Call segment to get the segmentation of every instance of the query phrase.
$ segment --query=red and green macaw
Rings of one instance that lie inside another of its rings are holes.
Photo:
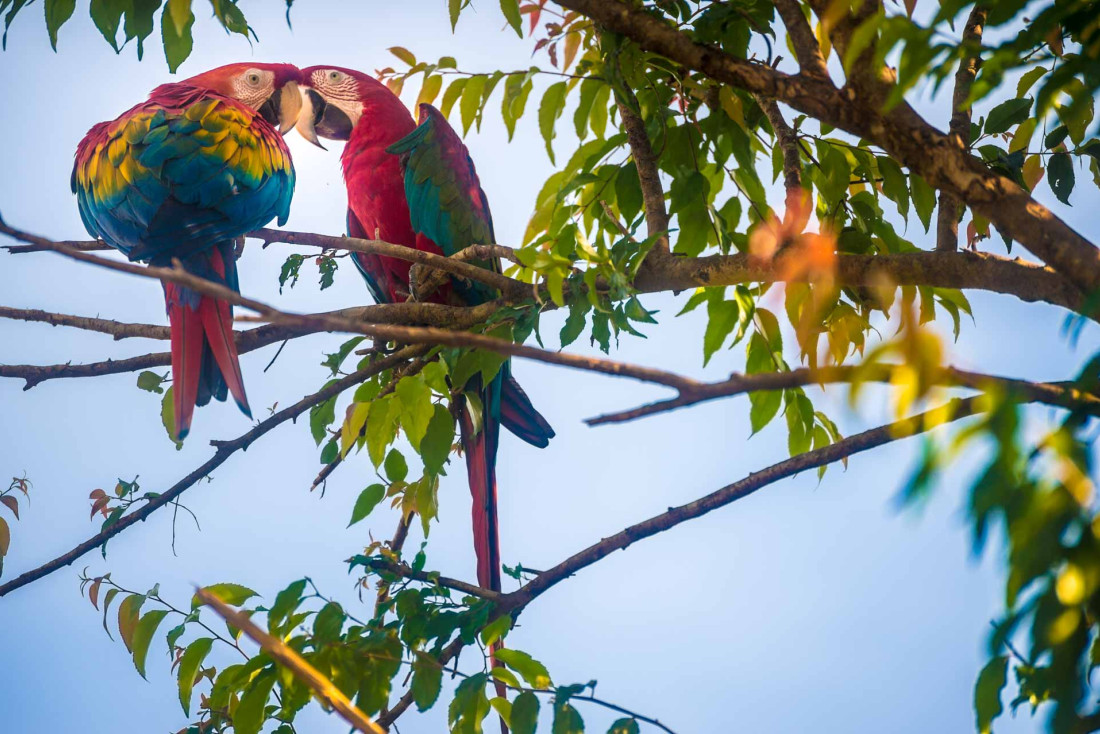
[[[420,105],[418,125],[399,98],[371,76],[345,68],[311,67],[303,70],[303,108],[296,125],[304,137],[318,144],[317,136],[347,142],[341,160],[348,196],[347,228],[351,236],[385,241],[448,256],[471,245],[495,243],[490,209],[466,147],[442,114],[429,104]],[[501,589],[496,477],[496,462],[500,425],[531,445],[544,448],[555,433],[511,375],[508,361],[488,386],[477,378],[461,388],[478,396],[483,407],[481,420],[464,401],[458,413],[473,503],[473,526],[479,585],[496,591]],[[355,260],[374,299],[380,303],[405,301],[408,295],[410,263],[401,259],[356,253]],[[481,303],[498,296],[492,288],[476,283],[465,285],[454,282],[433,295],[435,301],[466,305]],[[500,272],[498,259],[477,264]]]
[[[302,72],[292,65],[239,63],[221,67],[180,82],[161,85],[144,101],[110,122],[95,124],[78,146],[71,183],[86,230],[133,260],[168,266],[177,258],[188,271],[239,291],[233,240],[277,217],[281,226],[288,216],[295,180],[290,154],[276,125],[285,133],[294,126],[303,101],[297,85]],[[195,406],[226,399],[228,389],[243,412],[251,418],[233,335],[231,305],[167,281],[163,285],[170,324],[175,427],[178,441],[188,434]]]

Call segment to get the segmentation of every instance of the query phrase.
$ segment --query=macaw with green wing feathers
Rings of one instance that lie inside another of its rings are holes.
[[[188,272],[239,291],[234,239],[275,219],[285,224],[296,180],[289,152],[277,127],[285,133],[294,126],[301,107],[300,70],[293,65],[240,63],[217,68],[181,82],[161,85],[147,99],[113,121],[95,124],[78,146],[71,182],[86,230],[133,260],[167,267],[177,259]],[[170,324],[175,434],[182,441],[189,431],[195,405],[205,405],[211,398],[224,401],[230,392],[241,410],[251,418],[233,334],[231,305],[174,283],[162,282]]]
[[[372,238],[449,256],[472,245],[495,243],[491,213],[468,150],[444,116],[429,104],[420,104],[418,125],[398,97],[371,76],[347,68],[315,67],[303,69],[303,106],[297,129],[316,145],[319,137],[348,141],[341,158],[348,197],[347,231],[353,237]],[[501,424],[529,444],[544,448],[555,433],[513,378],[507,361],[487,386],[477,376],[462,388],[467,398],[459,407],[459,420],[473,502],[473,523],[478,582],[485,588],[501,590],[496,477],[496,462]],[[409,261],[357,252],[354,259],[377,303],[405,301],[409,294]],[[464,305],[479,304],[497,297],[495,290],[482,283],[453,281],[432,295],[433,301]],[[500,262],[495,259],[476,264],[500,272]]]

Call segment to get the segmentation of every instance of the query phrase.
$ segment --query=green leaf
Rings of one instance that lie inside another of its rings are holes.
[[[396,449],[391,449],[386,458],[383,467],[387,478],[392,482],[399,482],[404,480],[408,474],[408,465],[403,455]]]
[[[568,703],[564,702],[554,704],[554,716],[552,726],[552,734],[583,734],[584,730],[584,723],[582,718],[575,708]]]
[[[316,445],[320,446],[321,443],[328,434],[327,429],[335,420],[336,395],[320,404],[311,407],[309,415],[309,423],[311,434],[315,441]]]
[[[704,356],[704,366],[708,363],[715,352],[722,347],[726,339],[739,322],[740,308],[737,302],[733,300],[725,300],[720,289],[717,297],[711,297],[708,303],[708,321],[705,332],[703,344]]]
[[[444,117],[449,117],[452,107],[460,98],[468,80],[465,76],[455,80],[449,85],[444,93],[440,106],[440,110]]]
[[[505,614],[486,626],[481,632],[480,636],[483,644],[488,647],[497,641],[503,639],[512,628],[513,620],[511,615]]]
[[[396,436],[397,422],[394,413],[398,413],[401,408],[400,403],[387,395],[387,398],[374,401],[368,416],[366,427],[366,433],[368,452],[373,465],[377,467],[381,464],[384,458],[386,449]]]
[[[909,177],[910,191],[916,212],[926,232],[928,232],[930,227],[932,214],[936,205],[936,192],[922,177],[911,173]]]
[[[639,725],[636,719],[632,718],[621,718],[612,723],[607,734],[639,734]]]
[[[166,11],[171,19],[178,34],[183,34],[184,30],[189,28],[194,16],[191,10],[192,0],[167,0],[165,7]]]
[[[448,0],[448,10],[450,22],[452,28],[452,32],[454,32],[459,16],[463,4],[463,0]]]
[[[140,609],[146,599],[145,595],[131,594],[121,602],[118,611],[118,620],[120,635],[128,652],[133,652],[132,643],[135,631],[139,621]]]
[[[212,647],[213,638],[199,638],[190,643],[180,658],[178,673],[178,682],[179,698],[185,714],[189,715],[189,710],[192,691],[199,669]]]
[[[276,681],[277,676],[275,670],[267,670],[256,677],[242,695],[239,703],[232,716],[233,725],[235,734],[258,734],[265,720],[264,711],[272,689]]]
[[[478,113],[481,107],[482,96],[487,80],[486,76],[469,77],[463,90],[460,105],[460,114],[463,131],[463,135],[467,134],[471,126],[478,117]]]
[[[569,313],[561,330],[559,336],[560,342],[563,349],[575,341],[583,331],[586,322],[585,316],[591,305],[585,299],[577,299],[569,304]]]
[[[250,598],[260,596],[257,592],[242,585],[228,582],[224,582],[203,587],[204,591],[216,597],[228,605],[236,607],[241,605]],[[192,610],[197,609],[203,605],[197,594],[192,599]]]
[[[536,695],[529,691],[524,691],[517,696],[513,702],[511,714],[511,723],[514,734],[533,734],[536,730],[540,702]]]
[[[415,656],[412,665],[412,672],[411,689],[414,701],[419,711],[423,712],[431,708],[438,699],[441,689],[443,669],[441,665],[435,660],[425,654]]]
[[[500,0],[500,7],[508,23],[515,31],[520,38],[523,38],[522,23],[518,0]]]
[[[553,164],[555,159],[552,147],[552,142],[555,137],[555,122],[561,115],[564,109],[566,95],[568,90],[566,82],[559,82],[550,86],[544,95],[540,104],[538,116],[539,122],[539,129],[545,143],[548,155]]]
[[[430,389],[422,378],[416,375],[403,377],[398,383],[395,389],[395,394],[401,405],[400,421],[409,441],[415,449],[419,452],[420,442],[426,433],[428,425],[434,412]]]
[[[317,614],[314,619],[313,634],[316,645],[323,645],[337,640],[341,635],[346,616],[341,606],[335,602],[327,602]]]
[[[501,111],[503,120],[508,131],[508,140],[511,141],[514,134],[516,121],[523,115],[528,95],[534,86],[525,74],[510,74],[506,79]]]
[[[117,53],[120,49],[117,43],[117,33],[120,26],[123,13],[130,4],[130,0],[90,0],[90,14],[96,27]]]
[[[57,49],[57,34],[58,30],[72,15],[75,9],[76,0],[45,0],[44,6],[46,23],[51,45],[55,52]]]
[[[416,58],[414,54],[404,47],[397,46],[386,49],[399,59],[411,67],[416,65]]]
[[[905,175],[894,159],[884,156],[877,156],[876,158],[882,179],[883,193],[896,204],[899,213],[903,218],[907,218],[909,207],[909,194]]]
[[[306,586],[306,579],[301,579],[292,583],[277,594],[275,601],[268,613],[268,629],[274,632],[289,614],[299,605]]]
[[[161,16],[162,39],[167,63],[171,74],[175,73],[178,68],[191,54],[193,47],[192,29],[195,19],[188,6],[186,21],[181,26],[177,26],[174,18],[169,11],[172,4],[170,0]]]
[[[1056,197],[1063,203],[1069,205],[1069,197],[1074,187],[1075,181],[1072,159],[1067,153],[1055,153],[1049,159],[1047,170],[1049,184]]]
[[[385,497],[386,488],[384,485],[376,483],[369,486],[361,492],[355,503],[348,528],[368,516],[381,501]]]
[[[151,371],[144,371],[139,374],[137,381],[137,388],[157,394],[163,394],[164,392],[162,385],[165,380],[165,378]]]
[[[168,609],[157,609],[149,612],[142,617],[134,629],[132,640],[132,647],[133,661],[137,670],[142,677],[146,679],[145,667],[148,650],[151,640],[160,624],[168,613]]]
[[[997,134],[1004,133],[1013,126],[1027,119],[1033,101],[1031,97],[1008,100],[996,106],[990,111],[985,123],[984,130],[986,134]]]
[[[161,4],[161,0],[132,0],[126,4],[125,18],[123,28],[127,40],[137,39],[137,53],[139,61],[143,56],[144,47],[143,42],[152,33],[154,26],[154,14]]]
[[[165,392],[162,398],[161,405],[161,422],[169,438],[175,445],[177,450],[182,449],[182,442],[177,439],[175,435],[174,403],[173,392],[173,388],[170,386]]]
[[[420,445],[421,458],[424,464],[425,470],[436,474],[440,474],[448,458],[454,441],[455,431],[454,418],[444,405],[436,404],[433,409],[433,414]]]
[[[1017,86],[1017,97],[1020,98],[1024,97],[1038,79],[1048,72],[1048,69],[1041,67],[1036,67],[1021,76]]]
[[[1044,140],[1045,149],[1052,150],[1057,147],[1065,140],[1069,133],[1068,128],[1064,125],[1060,125],[1048,133]]]
[[[1001,702],[1001,694],[1007,679],[1007,670],[1008,660],[1007,656],[1000,656],[989,661],[980,673],[975,687],[974,702],[977,728],[981,734],[989,734],[992,730],[991,724],[1003,711],[1003,706]]]
[[[528,654],[519,650],[507,649],[502,649],[496,652],[497,659],[522,676],[531,687],[542,690],[549,688],[551,681],[548,671],[543,664],[535,660]]]

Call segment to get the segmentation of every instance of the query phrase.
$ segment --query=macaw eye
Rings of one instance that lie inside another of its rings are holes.
[[[257,72],[251,72],[246,75],[246,80],[249,85],[254,86],[259,86],[261,82],[261,75]]]
[[[342,80],[343,74],[338,71],[334,70],[329,72],[328,77],[330,82],[338,82]]]

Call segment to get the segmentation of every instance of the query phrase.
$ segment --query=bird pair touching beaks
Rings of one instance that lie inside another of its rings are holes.
[[[113,121],[94,125],[78,147],[71,183],[87,231],[133,259],[164,266],[178,260],[187,271],[239,291],[233,240],[276,219],[281,226],[287,219],[296,177],[283,135],[293,128],[319,146],[319,137],[347,141],[341,160],[348,194],[347,232],[350,236],[372,238],[448,256],[471,245],[495,243],[489,207],[465,145],[443,116],[429,105],[421,105],[418,125],[402,102],[387,87],[366,74],[342,68],[243,63],[225,66],[155,89],[148,98]],[[477,377],[457,388],[478,401],[459,400],[459,420],[471,487],[479,583],[500,590],[495,467],[500,424],[530,444],[545,448],[554,432],[512,377],[508,362],[488,385]],[[187,435],[195,406],[232,396],[243,411],[250,415],[234,340],[231,305],[167,281],[163,284],[170,323],[175,429],[179,440]],[[377,303],[403,301],[409,292],[409,261],[356,253],[355,262]],[[433,301],[469,306],[497,297],[485,285],[453,282],[436,291]],[[499,272],[499,260],[477,263]]]

